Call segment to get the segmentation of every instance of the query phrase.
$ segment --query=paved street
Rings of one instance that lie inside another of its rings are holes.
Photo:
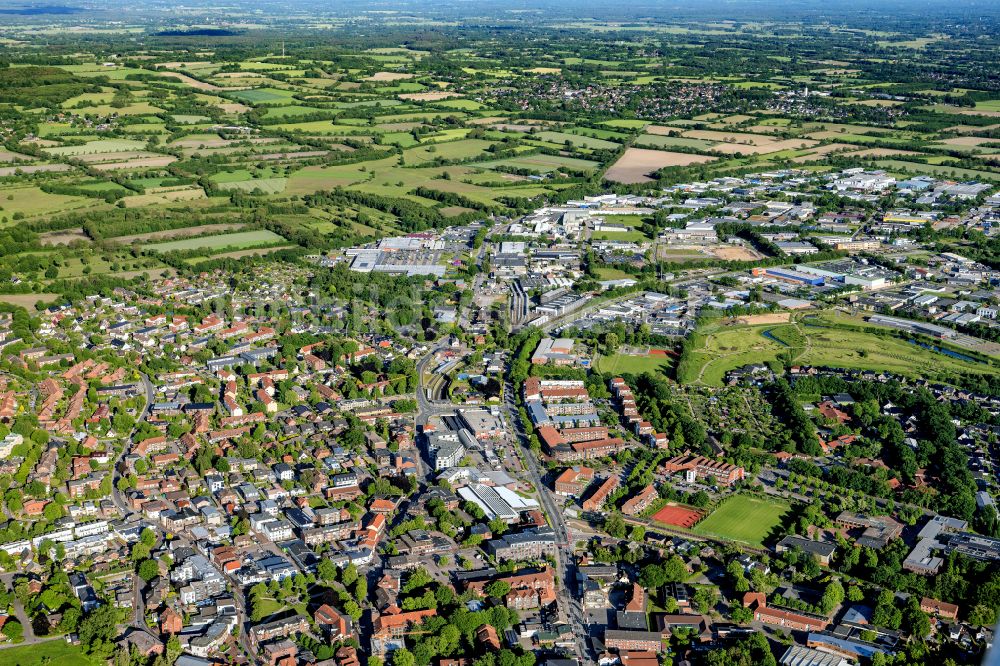
[[[518,414],[513,385],[508,379],[505,384],[505,404],[508,414],[508,420],[520,446],[521,455],[530,484],[537,490],[540,503],[555,533],[559,544],[556,558],[557,576],[560,582],[558,589],[560,611],[571,625],[582,630],[586,625],[580,601],[573,594],[578,586],[576,578],[576,568],[573,558],[573,546],[563,513],[547,486],[543,483],[542,474],[536,456],[528,447],[528,439]],[[577,658],[584,664],[594,664],[590,649],[580,633],[575,643]]]

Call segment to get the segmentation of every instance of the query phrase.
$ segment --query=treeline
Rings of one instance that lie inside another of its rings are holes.
[[[311,207],[363,206],[371,208],[393,215],[399,220],[401,229],[406,232],[415,232],[442,228],[448,226],[464,224],[482,218],[481,213],[466,213],[446,218],[438,209],[426,207],[414,201],[398,197],[393,197],[337,188],[329,192],[321,192],[303,197],[306,204]]]
[[[785,258],[785,253],[773,242],[763,237],[759,230],[748,223],[742,222],[724,222],[715,226],[716,233],[723,242],[732,236],[736,236],[748,242],[757,250],[772,257]]]
[[[779,379],[764,390],[771,400],[773,412],[784,424],[790,436],[790,440],[794,445],[794,451],[788,452],[798,452],[811,456],[821,456],[822,452],[814,424],[802,407],[798,398],[789,383],[783,379]]]
[[[649,372],[645,372],[637,376],[626,374],[622,375],[635,392],[637,405],[641,415],[651,423],[657,432],[666,433],[670,439],[671,449],[691,449],[707,455],[712,453],[704,426],[690,413],[686,401],[675,399],[666,379]]]
[[[497,207],[488,205],[456,193],[432,189],[424,186],[420,186],[413,192],[418,196],[440,202],[450,206],[458,206],[482,211],[490,214],[503,212]]]
[[[108,81],[104,76],[84,81],[64,70],[56,67],[45,67],[29,66],[27,67],[12,67],[0,69],[0,102],[24,105],[29,108],[36,108],[40,106],[55,107],[69,99],[84,93],[101,91],[100,83]]]
[[[101,199],[108,203],[114,203],[119,200],[132,193],[132,192],[124,188],[104,189],[92,189],[82,186],[78,186],[62,182],[48,182],[40,185],[39,189],[46,193],[69,196],[78,196]]]

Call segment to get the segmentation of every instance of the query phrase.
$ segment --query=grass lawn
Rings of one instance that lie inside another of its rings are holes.
[[[212,250],[227,248],[239,249],[280,243],[286,240],[280,236],[268,230],[257,230],[228,234],[222,234],[151,244],[143,248],[159,252],[199,249]]]
[[[634,231],[595,231],[592,236],[593,240],[607,240],[612,241],[635,242],[639,243],[650,240],[647,236],[640,231],[636,230]],[[612,218],[611,223],[615,220]]]
[[[631,274],[619,269],[607,267],[601,267],[596,270],[598,277],[602,280],[612,280],[625,279],[633,277]]]
[[[774,529],[780,525],[783,517],[790,508],[788,504],[776,499],[766,499],[741,495],[736,495],[726,500],[714,511],[692,529],[696,533],[744,543],[754,546],[760,547]]]
[[[42,666],[48,664],[62,666],[98,666],[101,661],[92,658],[84,653],[82,647],[69,645],[63,639],[59,638],[47,642],[31,645],[0,650],[0,665],[7,666]]]
[[[595,369],[601,373],[620,374],[640,374],[644,372],[651,372],[655,374],[670,367],[673,362],[673,357],[664,355],[638,355],[616,354],[611,356],[599,356],[595,361]]]

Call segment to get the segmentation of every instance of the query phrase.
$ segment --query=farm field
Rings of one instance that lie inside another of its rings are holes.
[[[167,239],[173,239],[204,234],[214,231],[223,232],[230,232],[242,229],[245,225],[240,223],[232,224],[203,225],[125,236],[120,236],[107,239],[111,242],[122,244],[130,244],[138,242],[155,241]]]
[[[710,162],[717,159],[713,157],[637,148],[628,148],[625,152],[604,174],[605,180],[627,184],[649,182],[653,180],[650,174],[663,168],[673,166],[685,166]]]
[[[603,139],[584,136],[567,132],[543,131],[531,135],[531,137],[558,144],[564,144],[569,141],[572,145],[582,146],[586,148],[605,150],[614,150],[619,148],[619,144],[615,142]]]
[[[600,164],[590,160],[538,153],[526,155],[500,160],[476,163],[475,166],[493,169],[500,167],[509,167],[528,170],[540,173],[548,173],[564,168],[573,170],[590,171]]]
[[[67,156],[71,157],[96,154],[125,152],[142,150],[146,146],[144,142],[126,139],[107,139],[88,142],[82,145],[54,147],[43,149],[46,153],[56,156]]]
[[[145,249],[157,252],[163,252],[197,250],[204,250],[208,252],[225,248],[240,249],[279,243],[284,242],[284,238],[273,232],[265,230],[257,230],[253,231],[245,231],[228,234],[220,234],[145,245]]]
[[[127,227],[115,232],[144,247],[196,240],[199,230],[144,237],[143,219],[216,211],[226,227],[232,253],[248,251],[237,236],[247,208],[269,207],[287,216],[292,230],[305,230],[338,247],[415,229],[414,219],[464,223],[479,214],[520,215],[519,206],[558,205],[619,186],[639,195],[679,181],[799,166],[812,170],[826,169],[833,158],[902,176],[923,173],[948,178],[1000,182],[995,162],[997,100],[970,87],[917,86],[918,104],[884,98],[898,91],[860,77],[863,65],[822,57],[793,72],[787,53],[766,54],[775,76],[720,75],[709,60],[690,60],[691,72],[667,72],[662,58],[618,49],[594,53],[616,31],[641,35],[684,62],[695,38],[712,49],[721,41],[759,34],[760,25],[634,26],[600,20],[547,23],[588,37],[582,42],[518,44],[530,62],[507,63],[508,44],[487,44],[464,34],[454,49],[419,48],[345,49],[338,58],[292,53],[280,58],[255,46],[234,59],[206,47],[175,53],[169,48],[107,62],[82,43],[52,65],[66,80],[41,92],[54,96],[36,104],[39,89],[8,108],[17,127],[0,152],[0,225],[23,221],[42,231],[82,227],[75,214],[97,223],[99,216],[124,210],[138,221],[133,234]],[[659,246],[657,259],[681,263],[762,259],[750,247],[721,243],[701,249]],[[706,378],[715,384],[723,367],[758,353],[771,360],[782,353],[765,337],[745,352],[703,357]],[[806,89],[830,91],[828,116],[776,108],[777,101]],[[353,206],[327,206],[319,201],[340,187],[350,196],[374,195],[382,199],[359,215]],[[588,233],[587,240],[649,242],[637,223],[630,230]],[[914,58],[907,41],[926,37],[889,33],[879,37],[888,53]],[[43,32],[31,32],[4,44],[18,50]],[[832,347],[830,354],[856,364],[864,362]],[[927,43],[928,51],[952,46],[945,39]],[[597,272],[607,280],[623,276],[603,266]],[[838,41],[838,33],[809,38]],[[340,30],[336,21],[317,29]],[[130,27],[114,34],[141,34]],[[402,215],[399,206],[419,206]]]
[[[785,515],[790,509],[789,504],[777,499],[767,499],[745,495],[735,495],[722,501],[720,505],[693,528],[694,533],[743,543],[756,547],[761,547],[781,524]]]
[[[0,187],[0,222],[5,218],[10,219],[17,214],[30,218],[43,216],[66,210],[70,210],[106,207],[105,201],[99,199],[80,196],[56,194],[45,192],[36,187]]]

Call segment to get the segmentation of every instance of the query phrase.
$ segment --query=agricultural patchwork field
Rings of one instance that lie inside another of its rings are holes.
[[[461,63],[447,76],[426,67],[429,51],[392,48],[360,51],[343,61],[262,57],[228,61],[207,50],[145,61],[142,67],[77,54],[55,65],[66,87],[52,90],[52,116],[23,105],[16,108],[31,120],[31,131],[0,149],[0,225],[23,219],[34,225],[65,214],[99,215],[124,210],[137,220],[190,213],[192,230],[203,227],[197,211],[218,209],[229,224],[240,224],[245,206],[285,211],[337,190],[386,199],[357,218],[351,206],[329,207],[319,216],[297,212],[288,223],[343,242],[346,234],[369,239],[408,226],[399,219],[401,205],[418,205],[434,218],[465,220],[489,213],[512,213],[513,205],[559,203],[576,195],[577,186],[645,190],[689,171],[709,176],[795,166],[816,168],[835,155],[900,175],[929,174],[958,179],[1000,180],[992,160],[1000,151],[990,116],[1000,102],[979,96],[974,104],[958,105],[927,85],[925,113],[951,114],[949,123],[867,122],[863,117],[897,111],[901,106],[867,96],[856,78],[861,68],[816,61],[816,68],[781,79],[665,74],[659,61],[644,56],[590,57],[570,49],[554,54],[539,52],[537,65],[507,67],[473,48],[441,56]],[[838,122],[822,122],[752,107],[736,111],[683,102],[682,89],[697,91],[693,98],[721,85],[752,97],[798,87],[850,90],[833,99],[838,108],[862,109]],[[660,104],[678,106],[662,112],[638,102],[595,114],[587,106],[585,89],[554,94],[564,113],[535,105],[572,80],[575,86],[584,68],[598,94],[610,100],[624,90],[634,103],[649,94]],[[192,232],[134,241],[159,250],[256,251],[229,232],[222,247]],[[660,258],[672,261],[759,259],[751,247],[721,246],[701,252],[681,247],[659,248]],[[763,347],[729,353],[707,352],[705,378],[714,384],[731,362],[757,354],[778,356],[766,338]],[[644,242],[651,240],[635,225],[624,231],[597,231],[593,240]],[[658,35],[711,37],[715,32],[659,31]],[[908,48],[894,41],[885,48]],[[567,29],[593,30],[580,24]]]

